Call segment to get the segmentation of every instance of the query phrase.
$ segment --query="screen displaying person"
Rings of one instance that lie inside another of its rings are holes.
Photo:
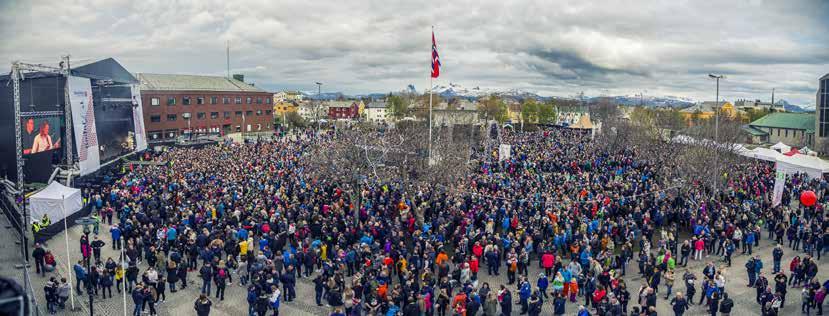
[[[35,130],[35,122],[33,118],[28,118],[25,122],[25,128],[24,132],[22,136],[22,144],[32,144],[36,135],[39,132]],[[31,154],[31,146],[23,149],[24,154]]]
[[[39,133],[35,136],[31,148],[31,153],[36,153],[53,149],[53,145],[51,137],[49,134],[50,127],[47,120],[42,120],[39,129]]]

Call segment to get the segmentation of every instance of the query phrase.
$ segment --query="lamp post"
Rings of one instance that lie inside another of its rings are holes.
[[[716,178],[714,183],[715,185],[715,189],[718,189],[719,186],[720,176],[719,143],[718,133],[719,121],[719,114],[720,110],[719,103],[719,80],[726,77],[723,75],[719,75],[709,74],[708,76],[716,81],[715,107],[715,146],[715,153],[716,165],[715,163]]]
[[[708,76],[716,81],[716,85],[715,114],[715,142],[718,142],[718,135],[719,115],[720,110],[719,107],[719,81],[720,79],[724,79],[726,77],[723,75],[719,75],[709,74]]]

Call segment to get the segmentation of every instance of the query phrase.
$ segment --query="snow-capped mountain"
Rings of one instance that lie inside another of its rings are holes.
[[[613,99],[615,103],[631,106],[637,106],[641,105],[651,107],[675,107],[680,108],[689,106],[694,104],[695,100],[689,98],[674,96],[652,96],[646,95],[642,96],[636,95],[628,95],[624,96],[608,96]],[[594,97],[589,99],[592,100],[603,97]]]
[[[782,99],[775,102],[776,105],[783,105],[786,111],[793,112],[805,112],[814,110],[814,106],[813,104],[807,105],[796,105],[792,104],[785,100]]]

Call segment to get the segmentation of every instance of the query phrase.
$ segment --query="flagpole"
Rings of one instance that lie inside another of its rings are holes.
[[[428,166],[432,166],[432,104],[433,100],[432,99],[433,81],[434,77],[430,72],[429,100],[429,132],[428,155],[428,163],[427,161]],[[430,52],[430,64],[434,65],[434,57]],[[432,26],[432,36],[434,36],[434,26]],[[431,48],[434,49],[434,47]]]
[[[73,311],[75,310],[74,297],[74,290],[72,278],[73,272],[72,274],[71,258],[69,248],[68,228],[67,223],[68,219],[66,215],[65,208],[63,203],[61,203],[61,208],[63,217],[64,227],[64,232],[66,249],[67,261],[67,275],[70,286],[70,298],[71,310]],[[65,198],[62,194],[62,202]]]

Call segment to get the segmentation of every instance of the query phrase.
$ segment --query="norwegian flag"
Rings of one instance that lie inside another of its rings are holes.
[[[438,51],[437,53],[436,43],[435,39],[434,32],[432,32],[432,61],[431,65],[432,69],[431,76],[432,78],[436,78],[439,77],[441,64],[439,58]]]

